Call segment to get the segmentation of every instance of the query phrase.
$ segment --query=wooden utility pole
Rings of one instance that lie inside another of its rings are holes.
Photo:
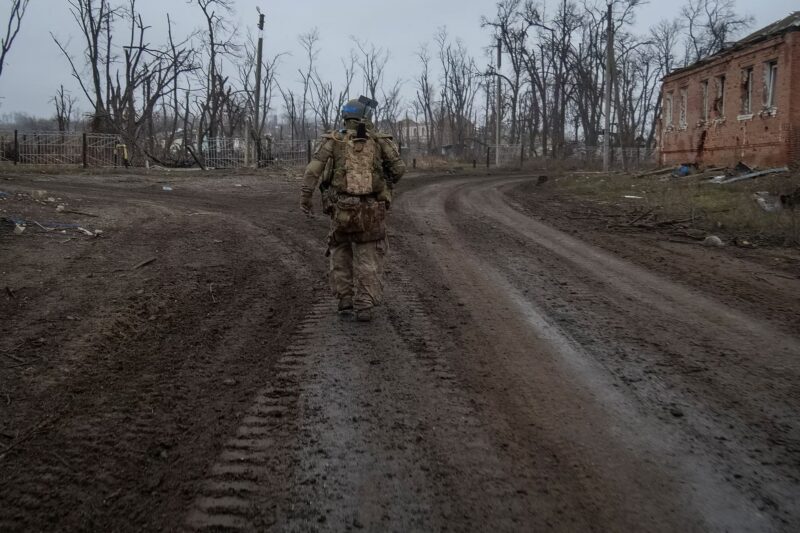
[[[256,168],[260,164],[261,158],[261,145],[260,141],[261,133],[260,108],[261,90],[262,63],[263,47],[263,34],[265,15],[259,11],[259,20],[258,24],[259,34],[257,46],[255,77],[254,119],[253,122],[254,126],[253,139],[256,143]]]
[[[499,37],[497,40],[497,66],[496,71],[497,75],[496,98],[496,134],[495,163],[498,168],[500,165],[500,153],[501,131],[501,107],[502,103],[501,84],[502,43]]]
[[[606,72],[606,82],[604,98],[604,110],[605,116],[604,127],[603,170],[607,173],[610,169],[611,141],[611,100],[613,77],[613,60],[614,46],[613,42],[614,38],[612,19],[612,0],[607,0],[607,29]]]

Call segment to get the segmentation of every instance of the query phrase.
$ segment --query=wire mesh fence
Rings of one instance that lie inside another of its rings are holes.
[[[208,168],[221,169],[241,168],[253,166],[258,162],[258,167],[281,167],[294,168],[306,165],[309,161],[315,144],[307,140],[284,140],[262,139],[259,143],[249,139],[236,137],[228,138],[217,137],[206,139],[203,152],[205,164]]]
[[[477,144],[473,146],[462,146],[457,150],[453,149],[433,150],[422,148],[404,146],[401,150],[401,156],[408,167],[417,166],[425,169],[430,168],[436,168],[437,164],[443,165],[451,163],[458,163],[467,165],[493,167],[497,166],[498,160],[496,156],[498,151],[496,146],[486,146]],[[499,146],[499,165],[503,168],[519,168],[522,163],[522,144],[504,144]]]
[[[310,160],[313,153],[316,148],[316,142],[304,140],[269,140],[262,143],[260,166],[300,167],[306,165]]]
[[[247,166],[250,155],[248,143],[244,139],[238,138],[215,137],[206,139],[206,145],[203,152],[206,167],[217,169],[236,168],[241,168]]]
[[[496,164],[500,167],[509,168],[521,166],[523,161],[522,146],[519,144],[504,144],[500,145],[491,146],[490,153],[490,164]]]
[[[610,166],[612,170],[633,170],[644,169],[654,166],[657,162],[657,149],[645,147],[613,147],[610,151]],[[573,149],[567,159],[576,162],[580,165],[587,168],[602,167],[603,163],[603,146],[581,146]]]
[[[16,151],[14,139],[14,131],[0,131],[0,163],[13,163],[16,159]]]
[[[109,167],[127,164],[127,150],[117,135],[91,133],[0,131],[0,163],[12,163],[24,165],[82,165],[86,167]],[[300,168],[308,163],[316,147],[316,141],[304,140],[283,140],[267,137],[258,142],[242,137],[217,137],[206,139],[198,152],[206,167],[214,169],[231,169],[251,167],[270,168]],[[401,155],[409,167],[436,169],[454,162],[493,167],[497,165],[504,168],[521,168],[529,158],[538,158],[530,149],[519,144],[483,145],[475,143],[470,146],[460,145],[431,150],[424,146],[402,146]],[[611,152],[611,167],[615,170],[636,170],[650,168],[657,163],[657,149],[643,147],[614,147]],[[585,168],[601,168],[603,160],[603,147],[575,143],[567,146],[566,152],[559,158]],[[143,164],[144,158],[139,156],[132,164]]]
[[[18,132],[0,132],[0,162],[28,165],[80,165],[90,167],[110,167],[122,162],[121,152],[123,148],[118,135],[71,132]]]

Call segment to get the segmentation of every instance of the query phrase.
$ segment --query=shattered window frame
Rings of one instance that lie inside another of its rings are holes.
[[[686,128],[688,123],[688,86],[684,86],[679,89],[680,100],[679,115],[679,126],[682,128]]]
[[[674,96],[674,91],[669,91],[666,95],[664,108],[665,120],[665,126],[669,127],[673,126]]]
[[[725,98],[726,80],[726,76],[727,75],[723,74],[716,77],[716,87],[717,91],[714,106],[718,118],[725,118]]]
[[[700,82],[701,86],[701,111],[700,115],[703,122],[707,121],[709,118],[709,80],[705,79]]]
[[[741,73],[742,77],[741,88],[741,115],[748,115],[752,114],[752,103],[753,81],[753,66],[742,68]]]
[[[776,59],[764,62],[764,86],[763,103],[765,108],[770,109],[776,108],[776,87],[778,71],[778,61]]]

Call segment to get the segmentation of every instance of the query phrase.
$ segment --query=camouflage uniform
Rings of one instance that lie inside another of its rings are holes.
[[[305,171],[302,189],[302,205],[309,210],[314,189],[318,182],[323,193],[323,209],[332,219],[328,242],[330,255],[329,278],[332,290],[340,302],[340,311],[352,306],[357,313],[370,309],[382,301],[382,273],[388,248],[385,225],[386,212],[391,202],[391,188],[405,172],[405,165],[392,138],[368,128],[367,135],[372,154],[371,185],[364,188],[364,194],[347,193],[348,164],[347,160],[348,140],[355,136],[358,120],[346,120],[344,129],[323,135],[322,142]]]

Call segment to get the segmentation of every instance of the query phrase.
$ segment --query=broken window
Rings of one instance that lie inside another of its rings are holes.
[[[753,69],[752,67],[748,67],[742,70],[741,89],[741,115],[747,115],[752,114],[752,103]]]
[[[769,108],[774,108],[776,105],[776,93],[777,71],[778,69],[777,64],[777,60],[771,61],[764,64],[764,88],[763,99],[764,107]]]
[[[688,95],[688,88],[684,87],[680,89],[680,108],[679,123],[680,127],[686,127],[687,123],[687,117]]]
[[[725,85],[726,79],[725,75],[721,75],[716,78],[716,96],[714,102],[714,107],[717,117],[724,117],[725,91]]]
[[[709,86],[709,81],[704,79],[701,83],[701,107],[700,112],[701,120],[705,122],[708,120]]]
[[[673,92],[669,91],[666,95],[664,109],[664,113],[665,117],[664,122],[666,126],[672,126],[673,122]]]

